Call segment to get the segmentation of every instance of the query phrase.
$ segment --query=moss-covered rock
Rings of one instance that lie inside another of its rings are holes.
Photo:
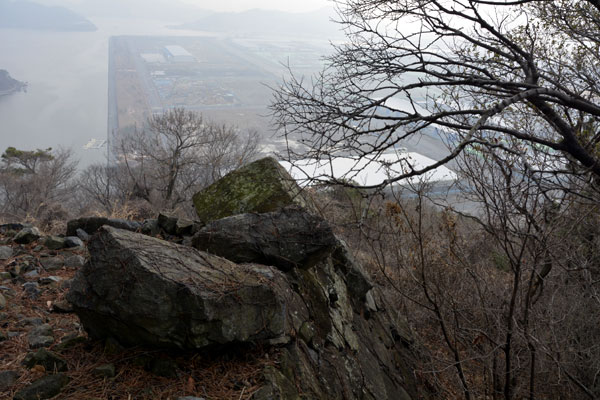
[[[197,213],[201,222],[205,223],[222,218],[238,214],[255,212],[260,213],[275,211],[288,205],[296,204],[314,212],[315,207],[309,198],[305,195],[285,169],[273,158],[268,157],[256,161],[230,173],[226,176],[200,192],[194,195],[193,202]]]

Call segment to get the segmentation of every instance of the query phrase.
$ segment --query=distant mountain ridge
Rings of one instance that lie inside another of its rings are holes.
[[[64,7],[48,6],[26,1],[0,0],[0,28],[9,28],[60,31],[93,31],[97,30],[96,26],[84,17]]]
[[[174,29],[199,30],[213,32],[252,33],[286,35],[316,36],[328,38],[341,35],[339,27],[330,20],[334,14],[332,8],[324,8],[316,11],[304,13],[292,13],[280,11],[254,9],[241,12],[215,12],[194,22],[168,27]]]

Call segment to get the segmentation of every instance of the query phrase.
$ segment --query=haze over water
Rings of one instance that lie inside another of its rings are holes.
[[[92,138],[105,139],[107,130],[108,41],[109,36],[126,34],[139,35],[197,35],[201,33],[165,29],[165,22],[93,19],[94,24],[99,28],[94,32],[57,32],[5,29],[0,29],[0,68],[8,70],[12,77],[18,80],[28,82],[27,92],[0,97],[0,153],[9,146],[25,149],[68,147],[74,149],[83,166],[105,159],[105,150],[82,150],[83,146]]]

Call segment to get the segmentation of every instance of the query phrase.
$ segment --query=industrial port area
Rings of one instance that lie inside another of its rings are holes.
[[[205,117],[217,122],[230,124],[260,132],[265,139],[270,135],[268,108],[272,87],[276,86],[288,72],[288,65],[298,76],[310,76],[322,69],[322,57],[329,49],[327,43],[316,43],[278,40],[208,37],[159,37],[120,36],[111,38],[109,52],[109,130],[114,135],[125,134],[133,129],[142,127],[149,116],[178,106],[201,112]]]

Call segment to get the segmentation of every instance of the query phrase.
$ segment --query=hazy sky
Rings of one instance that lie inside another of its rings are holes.
[[[180,0],[187,3],[197,5],[203,8],[207,8],[222,11],[238,11],[255,8],[272,9],[296,12],[310,11],[328,6],[332,4],[329,0],[227,0],[223,1],[207,0]]]
[[[178,0],[182,3],[196,6],[200,8],[219,11],[241,11],[249,9],[257,8],[297,12],[302,12],[311,11],[332,5],[333,3],[329,0]],[[29,1],[50,5],[59,5],[67,7],[73,6],[77,8],[85,4],[89,5],[93,3],[96,7],[106,2],[103,0],[31,0]],[[134,0],[121,0],[118,2],[125,6],[136,3],[144,3],[150,6],[157,4],[155,3],[169,4],[169,1],[163,0],[146,0],[142,2]],[[173,4],[178,2],[171,0]]]

